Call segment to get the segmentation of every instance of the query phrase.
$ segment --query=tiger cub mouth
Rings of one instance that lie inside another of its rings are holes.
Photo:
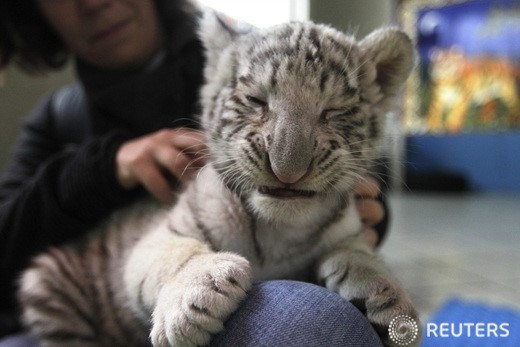
[[[261,186],[258,188],[258,192],[263,195],[266,195],[271,197],[280,198],[310,198],[316,195],[315,191],[304,190],[300,190],[287,188]]]

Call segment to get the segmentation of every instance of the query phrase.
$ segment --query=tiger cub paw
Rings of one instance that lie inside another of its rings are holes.
[[[343,255],[329,258],[321,267],[320,276],[326,287],[338,293],[344,298],[348,300],[364,313],[381,338],[385,346],[420,346],[422,330],[418,314],[404,289],[398,282],[381,270],[380,264],[371,264],[371,257],[364,257],[362,253]]]
[[[368,319],[382,339],[384,345],[394,347],[406,345],[407,346],[420,346],[422,331],[418,314],[408,296],[402,286],[393,279],[387,276],[381,275],[369,278],[362,287],[358,289],[356,296],[350,301],[365,312]]]
[[[216,253],[197,256],[185,265],[182,271],[177,274],[176,279],[162,289],[152,318],[151,342],[155,346],[201,346],[209,344],[212,335],[223,330],[226,319],[235,311],[239,304],[245,297],[251,286],[251,269],[247,260],[240,256],[228,253]]]

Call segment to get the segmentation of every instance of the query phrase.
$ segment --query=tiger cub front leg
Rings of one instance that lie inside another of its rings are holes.
[[[194,239],[183,237],[152,237],[151,240],[143,240],[132,254],[125,272],[125,280],[133,308],[144,319],[152,322],[150,337],[154,346],[197,346],[209,344],[211,335],[219,332],[223,329],[225,320],[234,312],[251,286],[251,270],[248,261],[242,257],[231,253],[216,253],[211,251],[208,246]]]
[[[322,258],[318,265],[318,280],[329,289],[339,294],[344,298],[350,301],[363,311],[382,339],[385,346],[399,346],[399,344],[392,340],[389,335],[389,327],[393,319],[400,316],[406,316],[410,318],[416,323],[417,329],[414,324],[400,324],[395,333],[399,335],[399,341],[409,341],[408,346],[420,346],[421,328],[417,313],[406,292],[396,280],[389,275],[385,267],[369,248],[361,243],[336,248]]]

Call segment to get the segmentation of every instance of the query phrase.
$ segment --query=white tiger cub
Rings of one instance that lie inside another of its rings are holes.
[[[20,291],[25,321],[47,346],[136,346],[151,342],[155,346],[191,346],[208,344],[212,334],[222,331],[225,320],[237,307],[254,281],[279,278],[312,279],[345,298],[364,305],[369,321],[379,329],[386,344],[393,344],[385,333],[393,317],[404,315],[417,319],[417,314],[404,291],[360,237],[361,225],[352,200],[352,187],[367,171],[382,135],[383,118],[413,66],[413,49],[409,38],[397,29],[389,28],[376,31],[360,42],[325,25],[295,22],[240,34],[225,26],[212,12],[207,12],[201,24],[201,35],[207,51],[206,83],[201,93],[203,110],[202,125],[207,137],[211,159],[171,208],[141,205],[117,213],[86,240],[50,251],[38,257],[23,277]]]

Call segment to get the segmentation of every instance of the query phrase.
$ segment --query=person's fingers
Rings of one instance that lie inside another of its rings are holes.
[[[150,194],[163,203],[167,203],[171,202],[174,196],[173,190],[170,184],[162,171],[160,166],[155,163],[149,162],[139,167],[135,168],[135,174],[142,185]]]
[[[356,199],[356,207],[358,211],[360,217],[365,227],[372,227],[377,224],[383,220],[385,213],[385,211],[380,201],[371,199]]]
[[[188,182],[193,176],[197,169],[192,164],[195,160],[191,157],[183,153],[174,147],[164,147],[159,149],[154,153],[154,157],[158,165],[162,166],[166,170],[184,184]]]
[[[155,155],[158,161],[182,182],[185,183],[190,180],[197,171],[205,164],[205,160],[208,154],[204,134],[200,131],[182,128],[178,129],[170,129],[164,130],[158,135],[164,142],[161,147],[157,149]]]
[[[175,129],[172,134],[171,141],[173,145],[185,154],[190,156],[194,158],[202,158],[206,156],[208,152],[204,134],[200,131],[193,130],[189,129],[184,129]]]
[[[151,194],[158,197],[164,202],[164,196],[168,193],[160,193],[159,189],[165,190],[164,182],[171,182],[170,175],[174,176],[183,183],[187,183],[192,177],[196,170],[202,166],[207,153],[203,134],[198,130],[182,129],[164,129],[148,135],[124,143],[119,150],[116,157],[116,176],[122,187],[126,189],[131,189],[140,184],[149,190]],[[152,178],[158,181],[153,183]],[[159,180],[160,175],[165,176]]]
[[[355,197],[360,198],[364,198],[375,199],[380,194],[381,190],[379,182],[375,179],[369,176],[358,182],[354,188],[354,193]]]
[[[139,180],[136,174],[136,168],[140,166],[140,162],[144,160],[141,147],[142,140],[131,140],[121,145],[116,155],[116,176],[120,185],[126,189],[131,189],[139,184]]]
[[[362,233],[362,235],[365,241],[370,247],[375,248],[379,240],[379,235],[374,229],[370,228],[365,228]]]
[[[372,227],[383,220],[385,213],[382,203],[376,199],[381,194],[381,189],[378,181],[371,177],[366,177],[358,183],[354,188],[354,193],[356,200],[356,206],[361,219],[365,228]]]

